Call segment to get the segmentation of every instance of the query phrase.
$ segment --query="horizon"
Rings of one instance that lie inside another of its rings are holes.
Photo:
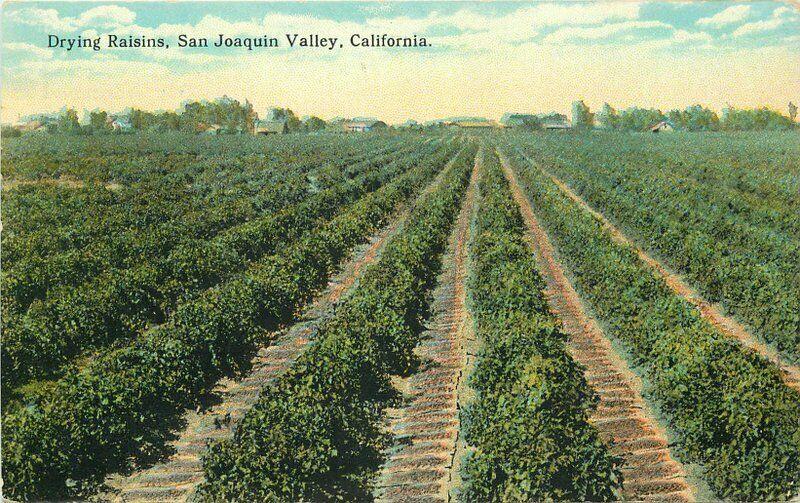
[[[295,110],[291,110],[299,119],[304,120],[311,117],[317,117],[327,122],[338,120],[380,120],[391,126],[400,126],[410,121],[423,125],[443,121],[460,121],[471,120],[501,122],[504,115],[534,115],[542,117],[553,114],[563,114],[571,121],[571,110],[527,111],[506,111],[502,115],[495,117],[483,115],[477,116],[459,116],[451,114],[426,120],[418,120],[414,117],[410,117],[402,121],[396,122],[385,121],[380,116],[345,116],[322,117]],[[175,108],[141,111],[157,114],[168,112],[180,113],[183,106],[188,103],[195,102],[204,102],[209,103],[224,99],[229,99],[244,103],[252,100],[224,95],[212,98],[200,98],[196,100],[186,100]],[[89,114],[93,112],[107,112],[109,116],[124,116],[131,113],[136,107],[129,106],[119,110],[111,110],[102,108],[74,110],[78,113],[80,124],[89,124]],[[36,112],[19,117],[16,121],[25,120],[34,120],[41,117],[47,117],[54,118],[62,114],[71,107],[65,105],[57,110]],[[694,103],[685,106],[668,108],[660,107],[651,107],[665,113],[676,109],[682,111],[693,106],[701,106],[710,110],[722,118],[725,108],[717,110],[699,103]],[[254,106],[258,120],[265,120],[272,109],[287,107],[272,106],[264,108],[262,113]],[[760,109],[765,108],[776,111],[785,116],[784,110],[780,108],[774,108],[765,105],[739,109]],[[614,106],[611,102],[605,101],[613,108],[619,112],[638,107],[635,105],[624,108]],[[15,122],[7,122],[4,117],[1,123],[5,126],[11,126]],[[590,108],[595,114],[601,107]]]
[[[181,103],[226,95],[242,101],[248,98],[261,117],[270,107],[290,108],[299,116],[337,117],[374,116],[394,125],[410,119],[424,122],[450,116],[480,116],[498,119],[505,113],[568,113],[572,102],[582,99],[595,111],[606,101],[619,110],[634,106],[667,110],[700,104],[718,112],[729,105],[738,108],[768,107],[783,113],[789,101],[797,102],[800,89],[800,13],[790,2],[742,2],[467,3],[236,3],[235,10],[230,3],[71,3],[23,2],[3,5],[3,83],[1,123],[13,123],[23,116],[68,108],[116,112],[132,107],[150,111],[175,109]],[[181,33],[214,38],[216,33],[252,38],[260,34],[315,33],[344,38],[356,31],[426,37],[433,47],[397,48],[292,49],[287,47],[258,50],[227,48],[60,49],[46,47],[48,35],[69,38],[140,35],[174,40]]]

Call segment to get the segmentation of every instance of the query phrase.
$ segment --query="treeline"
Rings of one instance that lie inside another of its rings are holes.
[[[738,109],[730,106],[723,109],[721,118],[715,111],[698,104],[688,107],[684,110],[676,109],[664,112],[658,109],[631,107],[624,110],[617,110],[606,102],[597,113],[593,113],[583,101],[575,101],[572,108],[573,127],[577,129],[592,129],[596,127],[601,129],[623,131],[644,131],[663,121],[676,130],[695,131],[768,131],[787,130],[798,127],[795,121],[798,109],[793,103],[789,103],[789,116],[784,115],[780,112],[766,107],[751,109]]]
[[[67,108],[57,115],[44,115],[30,121],[35,127],[21,128],[3,127],[2,136],[20,136],[24,130],[45,130],[49,133],[57,133],[73,135],[85,135],[150,131],[155,132],[180,131],[194,133],[232,134],[253,132],[260,119],[251,103],[247,99],[242,103],[234,99],[223,97],[212,101],[193,101],[185,103],[176,111],[151,112],[137,108],[133,108],[118,114],[113,114],[100,110],[91,111],[88,115],[88,120],[81,121],[75,108]],[[318,117],[308,117],[301,120],[290,108],[272,108],[266,120],[285,122],[288,132],[310,132],[324,129],[328,124]]]

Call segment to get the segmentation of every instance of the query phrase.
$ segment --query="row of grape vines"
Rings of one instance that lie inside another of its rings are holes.
[[[684,274],[708,301],[718,302],[748,325],[762,340],[775,345],[783,355],[796,362],[800,356],[800,221],[797,217],[800,206],[795,185],[793,195],[784,195],[765,174],[761,173],[756,197],[744,187],[729,186],[741,170],[751,178],[758,177],[761,170],[755,159],[742,160],[727,154],[712,160],[708,152],[690,155],[681,150],[679,159],[674,146],[662,154],[645,139],[628,141],[634,146],[620,147],[614,139],[596,138],[568,141],[557,144],[548,141],[522,142],[524,151],[565,181],[590,203],[619,224],[647,248],[662,256],[669,266]],[[755,157],[765,148],[754,141],[749,149]],[[706,181],[704,173],[715,175],[713,184]],[[730,165],[725,169],[718,164],[727,161]]]
[[[165,257],[143,262],[132,268],[101,275],[78,287],[60,289],[43,303],[37,303],[19,320],[9,319],[4,322],[3,364],[12,371],[13,379],[4,380],[4,387],[27,379],[52,376],[77,353],[104,347],[116,341],[128,339],[150,324],[164,322],[183,304],[190,301],[203,291],[231,277],[251,263],[300,238],[317,224],[319,219],[328,219],[343,207],[392,179],[429,154],[429,149],[420,149],[419,153],[385,165],[380,169],[368,169],[358,177],[314,194],[297,204],[273,214],[235,226],[210,240],[199,240],[179,247]],[[443,163],[449,153],[444,149],[439,152],[434,162]]]
[[[325,284],[335,264],[380,226],[398,205],[433,177],[448,159],[442,154],[419,160],[420,165],[367,196],[330,221],[320,223],[298,241],[250,263],[243,272],[181,304],[167,322],[140,335],[124,346],[90,359],[84,366],[70,371],[38,397],[36,402],[5,413],[3,421],[3,462],[6,491],[13,497],[42,498],[84,494],[101,481],[105,474],[125,468],[131,455],[143,457],[156,451],[183,410],[193,405],[220,377],[232,371],[253,346],[260,331],[291,320],[300,307],[311,299]]]
[[[580,367],[569,357],[558,321],[550,314],[543,292],[545,283],[537,273],[534,258],[524,237],[525,226],[500,169],[494,150],[487,152],[479,187],[480,206],[471,253],[473,266],[469,287],[478,338],[483,345],[470,381],[477,394],[476,400],[467,406],[463,420],[465,440],[473,449],[464,466],[461,500],[472,502],[505,501],[604,501],[617,499],[622,482],[618,459],[611,455],[588,420],[597,398],[587,384]]]
[[[507,151],[522,185],[575,280],[579,292],[606,327],[608,333],[623,344],[646,377],[648,394],[659,406],[676,438],[676,450],[682,460],[700,464],[709,487],[721,497],[742,500],[766,500],[786,498],[797,492],[800,478],[800,395],[785,385],[777,368],[755,353],[747,351],[707,323],[689,303],[678,296],[638,258],[635,252],[615,241],[599,222],[559,190],[553,181],[515,152]]]
[[[21,312],[35,300],[42,299],[56,287],[71,287],[109,270],[123,268],[167,254],[180,245],[187,247],[199,240],[207,240],[235,225],[273,213],[306,199],[310,190],[320,191],[340,184],[372,167],[378,166],[407,152],[395,151],[384,155],[372,155],[366,160],[353,159],[350,165],[324,165],[306,172],[294,166],[273,167],[232,183],[220,183],[209,193],[198,197],[199,188],[181,183],[166,183],[171,177],[164,177],[150,187],[136,186],[120,196],[109,195],[112,191],[98,187],[67,189],[50,186],[10,192],[13,206],[21,197],[30,206],[54,205],[82,219],[64,226],[41,222],[34,233],[14,232],[6,242],[12,248],[4,250],[4,302]],[[20,216],[11,214],[10,220],[15,223]],[[313,188],[308,179],[314,179]]]
[[[320,328],[316,341],[286,374],[262,392],[262,397],[244,417],[232,438],[214,444],[204,459],[206,481],[200,488],[200,497],[210,500],[316,500],[334,498],[362,499],[367,497],[386,437],[380,428],[382,415],[393,394],[389,376],[409,371],[414,359],[412,351],[417,344],[423,317],[428,307],[425,295],[433,285],[448,236],[469,181],[476,147],[470,147],[462,153],[445,174],[439,186],[414,208],[406,224],[388,244],[380,260],[366,272],[356,288],[338,309],[335,315]]]
[[[121,501],[190,501],[203,477],[202,455],[209,441],[230,437],[242,417],[255,403],[261,390],[283,375],[310,344],[320,326],[333,315],[339,302],[360,279],[367,268],[381,256],[387,241],[397,233],[407,219],[413,202],[402,204],[402,211],[366,244],[358,249],[331,280],[325,290],[309,305],[304,308],[294,324],[281,330],[269,344],[260,347],[241,376],[223,379],[215,385],[209,396],[209,403],[201,409],[188,412],[184,415],[186,423],[167,447],[169,455],[153,464],[147,464],[132,472],[111,475],[106,482],[107,489],[100,498]],[[442,170],[437,176],[414,200],[419,200],[436,187],[446,170]]]

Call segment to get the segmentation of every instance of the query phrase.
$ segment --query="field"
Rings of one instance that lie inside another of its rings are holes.
[[[3,495],[16,500],[213,501],[442,501],[789,500],[800,494],[800,140],[796,133],[472,133],[436,132],[204,137],[178,134],[69,137],[29,135],[2,140],[2,447]]]

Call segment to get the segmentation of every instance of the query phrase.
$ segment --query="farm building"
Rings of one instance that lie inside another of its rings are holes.
[[[653,133],[666,132],[673,132],[675,129],[673,124],[669,121],[661,121],[656,124],[650,127],[649,131]]]
[[[540,122],[540,118],[533,114],[509,113],[505,113],[499,122],[504,126],[510,128],[523,127],[527,127],[531,125],[537,124]]]
[[[260,135],[284,134],[288,133],[288,128],[287,121],[283,120],[264,120],[260,121],[256,121],[254,125],[254,135]]]
[[[545,130],[567,130],[571,129],[571,125],[566,115],[556,112],[552,112],[548,114],[537,115],[541,124],[541,128]]]
[[[13,127],[18,130],[24,132],[38,131],[46,129],[47,125],[44,121],[38,120],[32,120],[28,121],[15,123]]]
[[[133,130],[133,126],[128,117],[118,117],[112,119],[109,124],[112,130],[116,131],[125,132],[129,132]]]
[[[389,126],[384,122],[376,119],[360,119],[356,118],[351,120],[345,121],[342,123],[343,127],[346,132],[366,132],[385,129]]]

